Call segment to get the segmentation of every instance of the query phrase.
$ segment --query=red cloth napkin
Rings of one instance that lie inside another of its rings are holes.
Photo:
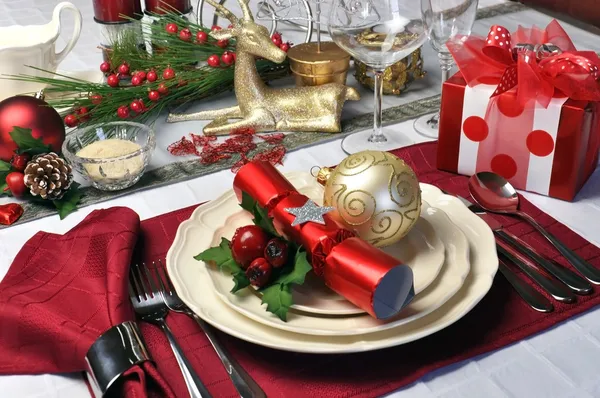
[[[28,241],[16,257],[0,286],[0,374],[30,374],[84,371],[84,358],[89,348],[98,337],[112,326],[135,318],[127,295],[128,271],[140,226],[138,214],[127,208],[112,208],[107,210],[94,211],[73,229],[64,235],[58,235],[40,232]],[[174,397],[172,390],[159,374],[152,363],[146,362],[129,370],[121,388],[122,396],[141,397]]]

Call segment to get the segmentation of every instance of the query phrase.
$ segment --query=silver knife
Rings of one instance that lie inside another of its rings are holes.
[[[586,295],[592,293],[593,289],[591,284],[584,278],[569,269],[562,266],[540,254],[531,246],[513,234],[503,229],[502,225],[478,205],[470,202],[468,199],[458,197],[468,208],[477,215],[486,214],[484,221],[491,227],[495,234],[527,256],[543,269],[555,277],[577,294],[582,295]],[[494,224],[494,229],[490,224]]]

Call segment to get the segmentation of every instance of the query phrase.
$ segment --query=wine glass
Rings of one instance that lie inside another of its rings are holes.
[[[451,55],[446,45],[448,41],[452,40],[458,35],[468,36],[470,33],[475,20],[478,3],[478,0],[421,0],[422,18],[428,29],[430,42],[435,51],[437,52],[440,66],[442,71],[442,85],[448,79],[450,71],[454,63]],[[423,116],[415,120],[414,125],[415,130],[420,134],[429,138],[438,138],[439,110],[436,114]]]
[[[427,38],[428,33],[422,20],[419,8],[415,6],[416,0],[333,0],[329,24],[329,32],[337,45],[368,66],[373,70],[375,83],[374,90],[375,95],[374,126],[373,131],[364,131],[347,136],[342,143],[343,150],[350,154],[369,149],[374,150],[388,150],[397,148],[411,143],[408,138],[396,132],[382,132],[382,76],[385,69],[404,58],[422,45]]]

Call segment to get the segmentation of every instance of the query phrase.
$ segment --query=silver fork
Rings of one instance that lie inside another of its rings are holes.
[[[131,266],[129,282],[129,291],[132,304],[136,313],[145,321],[156,324],[161,327],[168,339],[172,350],[181,370],[191,398],[210,398],[211,396],[199,377],[195,372],[174,337],[165,320],[169,310],[161,290],[157,288],[149,271],[144,263],[141,268],[138,264]]]
[[[157,278],[164,296],[166,305],[170,310],[188,315],[195,320],[206,335],[211,344],[215,350],[232,381],[236,389],[242,398],[266,398],[266,394],[261,388],[234,358],[232,358],[224,347],[220,343],[212,327],[194,313],[179,297],[165,269],[161,260],[159,260],[159,267],[154,267],[161,270],[156,272],[163,275]]]

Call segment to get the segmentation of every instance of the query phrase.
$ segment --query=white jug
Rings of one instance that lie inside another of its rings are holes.
[[[80,37],[82,22],[81,12],[70,2],[62,2],[55,7],[51,21],[45,25],[0,27],[0,79],[0,100],[19,94],[32,93],[44,88],[45,84],[18,81],[5,79],[6,75],[18,75],[23,74],[31,76],[48,77],[52,75],[26,66],[30,66],[51,72],[55,72],[58,65],[72,49]],[[71,11],[74,17],[74,28],[73,35],[64,49],[57,53],[55,43],[61,31],[60,15],[64,10]]]

